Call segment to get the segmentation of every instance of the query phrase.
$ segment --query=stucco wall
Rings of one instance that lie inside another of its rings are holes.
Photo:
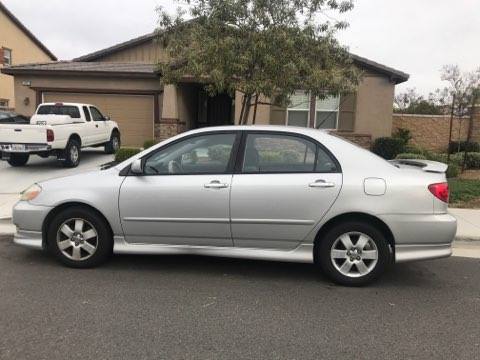
[[[42,88],[77,89],[97,89],[130,90],[157,91],[161,89],[158,79],[134,79],[116,78],[108,77],[104,78],[100,77],[87,77],[39,76],[34,76],[16,75],[14,83],[15,88],[16,110],[18,113],[29,116],[34,113],[36,105],[36,91],[31,87]],[[25,86],[21,83],[25,81],[31,82],[31,86]]]
[[[50,57],[46,54],[22,31],[2,12],[0,10],[0,47],[4,47],[12,50],[12,64],[15,65],[26,63],[39,62],[46,62],[51,61]],[[13,76],[2,74],[0,74],[0,98],[5,99],[9,99],[9,107],[15,108],[14,84],[14,80]],[[0,68],[4,66],[1,64]]]
[[[357,91],[354,130],[357,133],[370,134],[373,139],[380,137],[391,135],[394,91],[395,86],[388,78],[380,76],[375,76],[367,73],[362,79]]]

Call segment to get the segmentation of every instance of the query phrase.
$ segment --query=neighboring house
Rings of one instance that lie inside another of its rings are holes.
[[[14,65],[29,63],[54,61],[58,59],[28,30],[0,1],[0,69]],[[5,74],[0,74],[0,109],[14,109],[16,105],[14,93],[14,81],[13,77]]]
[[[240,112],[240,94],[236,93],[235,100],[226,94],[208,97],[200,84],[193,79],[187,79],[180,85],[161,86],[155,63],[166,58],[164,52],[153,33],[77,58],[71,61],[10,67],[3,72],[14,76],[18,112],[31,116],[37,104],[43,101],[68,101],[94,104],[120,124],[123,144],[138,146],[148,139],[162,140],[183,131],[198,127],[238,123]],[[345,97],[311,102],[309,96],[299,91],[294,95],[291,107],[287,109],[266,105],[258,105],[256,124],[273,124],[305,126],[337,129],[354,140],[368,141],[372,138],[391,135],[394,86],[408,79],[408,75],[402,72],[354,55],[354,63],[365,72],[356,93]],[[27,98],[36,100],[25,105]]]

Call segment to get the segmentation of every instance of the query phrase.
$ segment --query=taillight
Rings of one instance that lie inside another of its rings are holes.
[[[448,203],[449,197],[449,189],[447,181],[442,183],[438,183],[432,184],[428,186],[429,191],[437,198],[442,201],[446,203]]]
[[[54,140],[54,133],[52,129],[47,129],[46,132],[47,138],[47,142],[53,142]]]

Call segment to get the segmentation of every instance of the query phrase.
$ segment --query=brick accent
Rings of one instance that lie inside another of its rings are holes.
[[[165,140],[178,134],[186,130],[186,126],[185,122],[182,122],[177,119],[162,118],[158,124],[154,124],[155,140],[159,142]]]
[[[411,144],[415,145],[428,150],[434,151],[445,152],[448,146],[450,123],[450,116],[446,115],[422,115],[400,114],[394,114],[393,118],[392,135],[399,128],[409,129],[412,136]],[[461,118],[455,117],[453,122],[452,133],[452,141],[462,141],[466,140],[468,131],[469,117],[463,117]],[[476,142],[480,137],[480,124],[477,129],[478,136]],[[480,122],[477,116],[477,120],[474,124]],[[472,135],[472,140],[476,138]]]
[[[351,132],[341,131],[331,131],[330,133],[337,136],[341,137],[354,143],[366,149],[370,150],[372,143],[372,136],[368,134],[360,134]]]

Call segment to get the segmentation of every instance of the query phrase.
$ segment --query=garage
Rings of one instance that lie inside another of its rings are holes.
[[[110,94],[84,93],[43,92],[43,102],[72,102],[92,104],[99,108],[102,113],[118,123],[121,133],[123,146],[142,146],[145,140],[149,140],[154,138],[154,96],[150,95]]]

